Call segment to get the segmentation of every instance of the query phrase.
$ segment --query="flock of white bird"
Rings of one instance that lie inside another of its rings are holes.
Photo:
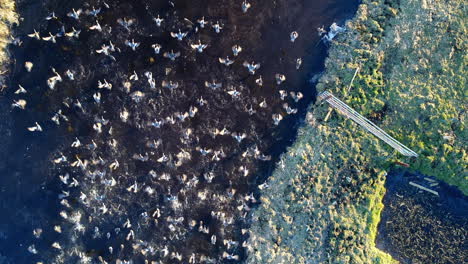
[[[253,194],[237,191],[229,180],[229,188],[215,182],[217,178],[230,173],[245,178],[252,174],[250,165],[240,165],[229,172],[216,171],[217,163],[229,161],[235,150],[202,145],[197,130],[190,125],[211,102],[201,96],[184,111],[175,112],[164,117],[144,119],[145,111],[140,105],[156,110],[162,106],[154,103],[154,95],[167,92],[175,102],[178,96],[184,95],[184,81],[165,78],[176,70],[166,66],[164,70],[165,76],[159,76],[148,70],[141,72],[133,71],[123,78],[122,82],[104,78],[97,81],[91,97],[93,106],[84,98],[63,100],[63,108],[57,110],[50,119],[53,124],[59,125],[63,122],[70,122],[70,113],[91,117],[93,134],[89,137],[77,135],[70,144],[70,148],[58,153],[51,161],[59,172],[58,180],[64,188],[58,199],[63,209],[58,213],[64,222],[53,226],[53,232],[62,234],[61,239],[50,243],[51,249],[45,249],[35,242],[27,248],[31,254],[41,256],[43,250],[48,258],[37,263],[129,263],[191,263],[215,263],[240,260],[238,253],[244,249],[251,252],[252,248],[245,240],[249,230],[237,228],[244,226],[250,207],[256,200]],[[49,42],[51,46],[60,44],[61,40],[79,41],[81,32],[111,34],[112,27],[100,21],[100,15],[112,6],[104,2],[101,8],[73,9],[65,15],[76,23],[67,31],[63,22],[58,32],[44,34],[35,30],[27,36],[37,41]],[[184,53],[155,42],[146,47],[136,38],[128,38],[120,46],[109,40],[92,51],[98,58],[118,63],[120,54],[137,53],[140,49],[149,48],[154,51],[153,56],[159,56],[171,63],[184,58]],[[241,152],[237,155],[242,164],[257,161],[267,161],[272,158],[260,150],[255,133],[247,130],[237,130],[221,123],[220,127],[211,127],[205,132],[214,140],[218,138],[231,138]],[[205,43],[195,35],[210,26],[215,35],[221,34],[226,26],[219,20],[210,21],[203,17],[192,22],[184,17],[184,21],[192,25],[189,30],[178,29],[167,32],[167,38],[186,43],[195,54],[204,53],[212,44]],[[131,153],[123,145],[132,143],[120,141],[124,137],[119,128],[128,125],[156,134],[170,127],[176,127],[182,134],[173,136],[180,145],[175,150],[165,146],[165,140],[157,137],[137,139],[145,142],[144,146],[134,146],[141,152]],[[272,124],[279,125],[285,116],[296,114],[299,109],[291,107],[305,96],[300,92],[288,91],[283,87],[286,80],[285,74],[277,73],[270,79],[278,88],[278,94],[281,101],[281,111],[271,115]],[[260,74],[261,64],[252,60],[240,60],[239,56],[246,50],[234,42],[229,55],[217,58],[212,62],[223,65],[229,69],[239,63],[255,81],[256,89],[264,87],[264,80]],[[52,91],[60,90],[63,82],[71,86],[82,78],[79,71],[70,68],[59,72],[53,67],[45,85]],[[201,81],[209,92],[225,92],[233,105],[240,105],[243,98],[244,89],[209,78]],[[206,253],[195,252],[181,248],[185,240],[195,232],[206,238],[206,243],[222,252],[218,258]],[[110,244],[105,251],[95,255],[89,253],[84,241],[87,235]],[[14,93],[19,98],[12,103],[13,108],[25,110],[28,102],[24,98],[28,93],[26,88],[20,85]],[[104,102],[117,89],[129,95],[132,104],[119,106],[119,102]],[[120,18],[116,21],[118,26],[129,34],[133,31],[137,20],[130,18]],[[250,116],[268,107],[267,99],[257,100],[257,107],[251,104],[243,110]],[[205,218],[211,219],[209,224],[190,215],[200,208],[211,208]],[[166,14],[153,17],[155,29],[162,29],[169,18]],[[46,227],[39,227],[32,230],[36,240],[42,237]],[[43,132],[43,127],[36,122],[26,129],[32,132]],[[239,5],[243,13],[247,13],[252,6],[250,2],[244,1]],[[117,114],[120,123],[116,123],[114,118],[109,116],[113,106],[120,108]],[[289,34],[289,40],[293,45],[299,37],[297,30]],[[52,13],[44,19],[50,21],[66,20]],[[24,65],[27,73],[33,71],[33,63],[27,60]],[[79,26],[83,18],[94,21],[91,26]],[[302,58],[296,58],[294,67],[299,70],[302,64]],[[144,176],[137,176],[138,167],[148,169]],[[198,163],[208,163],[211,168],[196,172],[201,168]],[[23,40],[16,38],[14,44],[21,45]],[[157,239],[151,236],[153,232],[157,234]],[[235,230],[240,230],[241,239]],[[179,187],[170,187],[177,183]],[[269,187],[265,183],[261,188]],[[326,32],[319,33],[326,36]]]

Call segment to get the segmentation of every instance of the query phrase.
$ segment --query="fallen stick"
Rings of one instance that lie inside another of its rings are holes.
[[[425,187],[410,181],[409,184],[413,186],[423,190],[431,193],[435,195],[439,196],[438,192],[435,191],[427,188]]]
[[[357,67],[353,77],[352,78],[352,79],[348,87],[348,94],[349,92],[350,91],[354,80],[357,74],[360,69],[360,65],[359,67]]]

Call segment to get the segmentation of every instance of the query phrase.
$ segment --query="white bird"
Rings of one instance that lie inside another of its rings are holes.
[[[280,98],[282,100],[284,100],[287,96],[287,92],[284,90],[279,90]]]
[[[60,73],[59,75],[53,67],[52,70],[55,75],[56,76],[50,77],[47,81],[47,85],[48,83],[49,88],[53,90],[54,89],[57,82],[61,82],[63,80],[61,76],[60,77]]]
[[[89,27],[90,30],[96,30],[100,32],[102,32],[102,28],[99,22],[96,20],[96,24]]]
[[[108,46],[104,44],[100,47],[102,48],[98,50],[96,50],[96,54],[97,53],[101,54],[102,53],[106,55],[110,55],[110,46]]]
[[[182,33],[180,29],[179,30],[177,33],[171,32],[170,34],[173,38],[177,38],[180,42],[184,37],[186,37],[188,33],[186,32]]]
[[[119,167],[119,163],[116,159],[114,162],[109,165],[109,168],[112,170],[114,170],[118,168]]]
[[[62,25],[59,32],[58,33],[57,32],[55,36],[58,37],[63,37],[65,34],[65,27]]]
[[[247,68],[252,75],[254,75],[256,70],[258,70],[260,68],[260,64],[259,63],[255,64],[254,62],[250,63],[249,64],[246,60],[243,64],[243,66]]]
[[[68,181],[70,176],[67,172],[65,175],[59,175],[59,177],[62,182],[63,183],[67,185],[68,185]]]
[[[151,89],[156,89],[156,79],[152,78],[150,79],[148,79],[148,83],[149,83]]]
[[[26,90],[23,86],[19,85],[19,89],[14,92],[15,94],[26,93],[28,92]]]
[[[74,38],[72,37],[79,38],[79,34],[81,33],[81,30],[77,30],[73,27],[72,26],[72,30],[73,31],[64,33],[65,36],[69,38]]]
[[[156,128],[160,128],[162,125],[164,121],[163,121],[153,120],[155,121],[149,122],[149,125],[154,127]]]
[[[266,100],[265,99],[258,105],[262,108],[266,108],[267,106]]]
[[[76,137],[74,142],[72,142],[71,147],[77,148],[81,146],[81,143],[79,139],[77,138]]]
[[[223,252],[223,258],[224,258],[228,260],[239,260],[239,256],[238,255],[228,254],[227,252]]]
[[[56,14],[55,16],[55,12],[52,12],[52,13],[48,15],[45,19],[48,20],[57,19]]]
[[[35,38],[38,40],[42,39],[41,38],[39,32],[37,32],[34,28],[34,32],[30,34],[28,34],[28,37]]]
[[[133,19],[128,19],[124,18],[124,19],[119,18],[117,21],[119,24],[129,31],[130,31],[130,26],[133,25],[134,21]]]
[[[303,94],[300,92],[294,93],[296,92],[290,92],[290,94],[293,99],[296,103],[301,99],[303,98]]]
[[[68,13],[67,12],[67,16],[68,16],[77,20],[78,20],[81,13],[82,13],[82,9],[77,9],[79,10],[72,9],[72,11]]]
[[[32,72],[31,71],[33,67],[33,63],[29,61],[26,61],[25,63],[25,67],[28,72]]]
[[[156,18],[153,18],[153,19],[158,27],[160,27],[162,23],[164,20],[165,19],[160,18],[159,14]]]
[[[37,254],[38,252],[36,249],[34,243],[32,246],[31,244],[28,248],[28,251],[32,254]]]
[[[163,152],[163,156],[162,156],[156,160],[158,161],[156,162],[163,163],[169,161],[169,159]]]
[[[235,98],[239,97],[241,93],[239,91],[235,90],[231,90],[226,92],[233,97],[234,98]]]
[[[161,49],[162,48],[160,44],[153,44],[152,47],[154,50],[155,54],[159,54]]]
[[[201,148],[197,147],[197,150],[204,156],[205,156],[213,151],[211,149]]]
[[[324,30],[324,26],[319,27],[317,28],[318,36],[322,36],[322,35],[327,33],[325,29]]]
[[[284,103],[283,106],[284,109],[286,110],[287,114],[296,114],[298,110],[290,107],[287,103]]]
[[[189,117],[189,116],[188,112],[184,112],[186,113],[181,114],[183,113],[176,113],[176,117],[180,120],[179,121],[183,122],[185,119]]]
[[[98,88],[101,89],[105,88],[109,90],[113,89],[112,88],[112,84],[107,82],[107,81],[105,78],[103,84],[99,79],[98,84]]]
[[[96,133],[102,133],[102,124],[99,122],[98,122],[94,124],[93,127],[94,130],[98,132]]]
[[[139,42],[135,42],[133,38],[131,42],[127,40],[125,41],[125,45],[129,46],[134,52],[138,46],[139,48],[140,44]]]
[[[202,51],[209,45],[203,44],[202,44],[200,40],[199,40],[198,44],[191,44],[192,49],[196,50],[200,53],[204,52]]]
[[[131,80],[138,81],[139,79],[137,74],[134,70],[134,72],[130,77],[129,79]]]
[[[125,122],[123,123],[127,122],[128,118],[128,115],[129,117],[130,113],[128,113],[127,109],[124,108],[122,111],[121,113],[120,111],[120,120],[122,120],[122,122]]]
[[[262,86],[263,86],[263,81],[262,76],[258,76],[260,77],[256,79],[255,82],[257,85]]]
[[[247,135],[244,133],[235,133],[235,132],[231,134],[234,139],[239,143],[241,143],[242,140],[246,138]]]
[[[204,105],[208,104],[208,101],[204,99],[202,98],[204,97],[200,97],[197,101],[200,106],[204,106]]]
[[[139,192],[138,191],[138,185],[136,181],[135,180],[134,184],[133,184],[127,188],[127,191],[135,193]]]
[[[201,18],[203,19],[198,19],[197,21],[200,25],[201,28],[204,28],[206,24],[207,26],[208,22],[206,22],[204,17]]]
[[[56,43],[56,37],[54,34],[53,36],[51,32],[49,32],[49,36],[47,37],[43,37],[41,38],[45,41],[51,41],[52,43]]]
[[[23,42],[19,37],[15,38],[12,36],[10,36],[11,41],[11,45],[12,44],[16,46],[20,46],[24,43]]]
[[[52,247],[57,249],[60,250],[62,249],[59,243],[58,242],[54,242],[52,245]]]
[[[278,125],[279,123],[283,118],[284,117],[280,114],[273,114],[272,117],[273,120],[275,125]]]
[[[234,60],[231,60],[228,55],[225,59],[223,58],[219,58],[219,62],[222,64],[227,65],[225,66],[229,66],[234,63]]]
[[[330,41],[332,41],[335,36],[340,33],[346,31],[346,29],[339,26],[334,22],[330,27],[330,29],[328,33],[324,36],[325,40]]]
[[[64,162],[68,161],[67,160],[67,159],[62,153],[60,157],[53,160],[54,163],[58,164]]]
[[[196,107],[191,106],[189,109],[189,115],[190,117],[194,117],[197,112],[198,112],[198,108]]]
[[[239,166],[239,171],[242,172],[242,173],[244,177],[248,176],[249,172],[249,171],[245,166],[241,166],[240,168]]]
[[[16,107],[21,109],[24,110],[26,106],[27,102],[25,100],[21,99],[17,100],[19,101],[13,101],[12,107]]]
[[[255,114],[256,112],[253,108],[251,104],[249,109],[247,109],[248,114],[251,115]]]
[[[31,127],[28,127],[27,129],[32,132],[36,131],[40,132],[43,131],[41,126],[36,122],[35,121],[35,126]]]
[[[220,24],[218,20],[216,23],[212,25],[212,26],[216,33],[220,33],[220,30],[223,28]]]
[[[238,56],[238,54],[242,51],[242,47],[238,45],[234,45],[232,48],[232,49],[234,56]]]
[[[290,40],[291,42],[295,42],[295,41],[298,37],[299,35],[297,31],[292,31],[294,32],[291,32],[290,36]]]
[[[176,58],[180,56],[180,52],[173,53],[175,52],[172,49],[171,52],[166,52],[162,55],[166,58],[168,58],[172,61],[175,61]]]
[[[301,58],[297,58],[296,61],[296,69],[299,70],[302,64],[302,59]]]
[[[242,5],[242,9],[243,13],[246,13],[251,6],[251,4],[249,2],[245,1],[243,1]]]
[[[168,88],[172,90],[178,88],[179,86],[178,82],[168,81],[163,80],[162,83],[162,85],[164,88]]]
[[[101,12],[101,8],[95,9],[93,5],[93,7],[92,10],[87,10],[86,13],[87,14],[91,16],[97,17],[97,15]]]
[[[71,80],[74,80],[74,76],[73,72],[68,69],[66,72],[67,77]]]
[[[222,83],[215,83],[217,82],[213,80],[212,82],[205,81],[205,87],[210,88],[214,90],[215,90],[222,87]]]
[[[51,119],[52,121],[58,125],[60,125],[60,121],[58,113],[56,113]]]
[[[101,101],[101,94],[98,92],[97,92],[93,94],[93,98],[95,101],[95,102],[99,104]]]
[[[278,85],[279,85],[286,80],[286,76],[282,74],[277,73],[276,75],[275,73],[275,78]]]
[[[219,130],[216,128],[213,134],[216,136],[217,135],[229,135],[230,133],[229,129],[228,131],[226,127],[225,127],[221,130]]]

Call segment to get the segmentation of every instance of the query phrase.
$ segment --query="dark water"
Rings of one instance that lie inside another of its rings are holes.
[[[381,215],[376,242],[377,247],[391,254],[393,258],[403,263],[466,263],[468,256],[467,232],[468,222],[468,198],[456,188],[427,176],[397,170],[392,172],[387,176],[386,187],[387,191],[383,199],[384,207]],[[409,181],[423,186],[437,192],[438,196],[410,185]]]
[[[314,86],[307,80],[322,70],[326,46],[320,43],[316,28],[323,25],[327,27],[333,22],[341,23],[353,14],[358,1],[331,1],[271,1],[254,2],[246,14],[242,13],[239,1],[174,1],[174,8],[166,1],[109,1],[110,8],[106,9],[101,1],[20,1],[17,8],[24,20],[14,33],[24,40],[22,47],[11,47],[14,61],[8,90],[0,96],[0,176],[1,198],[0,235],[0,253],[8,263],[28,263],[35,261],[74,263],[87,257],[95,261],[99,255],[109,262],[132,259],[137,263],[154,260],[164,263],[178,263],[176,252],[185,264],[193,254],[196,262],[237,262],[223,258],[223,252],[244,258],[246,253],[241,244],[249,235],[241,229],[248,229],[249,207],[255,206],[253,199],[246,199],[270,173],[278,157],[293,140],[297,128],[304,116],[306,107],[314,99]],[[25,37],[35,29],[45,37],[49,31],[55,34],[62,25],[68,33],[72,27],[82,30],[79,39],[59,38],[56,44]],[[103,8],[97,18],[104,30],[100,33],[86,29],[95,23],[96,18],[82,14],[79,22],[65,15],[73,8],[87,10],[92,6]],[[192,107],[198,107],[195,116],[156,128],[149,126],[149,122],[166,119],[188,111]],[[154,53],[150,46],[155,43],[162,44],[162,52],[173,50],[182,53],[175,63]],[[198,30],[186,18],[194,23],[203,16],[212,23],[218,21],[224,26],[220,34],[215,33],[210,25]],[[111,40],[122,51],[112,53],[116,61],[94,51]],[[239,143],[229,135],[213,136],[212,131],[224,128],[234,133],[245,133],[247,137]],[[52,67],[58,71],[64,80],[52,91],[45,82],[52,75]],[[252,60],[262,64],[256,75],[251,75],[241,63]],[[28,101],[26,110],[11,109],[10,104],[21,97]],[[69,119],[56,126],[50,119],[59,109]],[[210,46],[202,53],[197,53],[189,47],[200,40]],[[117,24],[117,19],[125,17],[136,21],[128,30]],[[45,132],[33,134],[25,129],[38,121]],[[178,41],[168,35],[179,30],[189,33],[183,41]],[[150,89],[144,74],[151,71],[157,85],[156,89]],[[174,91],[161,87],[162,81],[176,81],[180,84]],[[133,71],[138,73],[139,81],[132,81],[130,91],[123,88]],[[214,91],[204,86],[204,82],[215,80],[224,86]],[[97,88],[97,83],[105,79],[114,85],[111,91]],[[142,44],[134,52],[124,44],[130,38]],[[236,62],[228,67],[220,64],[217,58],[228,56]],[[86,168],[71,167],[77,157],[90,163]],[[244,49],[236,59],[232,54],[231,48],[236,43]],[[275,73],[283,73],[288,79],[279,86],[275,80]],[[301,91],[305,96],[297,103],[291,98],[290,93]],[[286,115],[283,103],[299,110],[295,115]],[[46,21],[42,19],[54,9],[59,20]],[[159,14],[165,20],[159,29],[151,19]],[[272,115],[278,113],[284,116],[278,127],[273,124]],[[20,83],[29,92],[24,95],[13,94]],[[97,123],[106,121],[101,134],[91,128]],[[28,73],[24,68],[25,60],[35,63],[32,72]],[[139,103],[131,97],[136,90],[145,94]],[[299,38],[292,44],[288,35],[295,30],[299,32]],[[51,162],[62,154],[67,157],[67,162],[56,164]],[[94,103],[93,94],[99,91],[103,97],[100,104]],[[75,81],[68,80],[65,74],[67,68],[74,72]],[[70,147],[76,136],[84,146],[78,148]],[[38,240],[32,233],[38,227],[44,231]],[[125,123],[119,115],[125,109],[130,115]],[[33,244],[39,253],[35,256],[26,250]],[[241,93],[236,99],[226,92],[235,89]],[[298,57],[303,59],[302,67],[296,71],[295,64]],[[119,160],[120,167],[112,171],[108,165]],[[69,173],[69,181],[66,185],[58,178]],[[147,162],[134,159],[135,154],[148,157]],[[284,90],[289,95],[282,101],[278,90]],[[148,147],[148,143],[158,141],[162,143],[156,148]],[[208,155],[200,155],[199,148],[212,150]],[[261,74],[264,86],[259,86],[254,82]],[[179,153],[189,153],[190,159],[177,158]],[[50,248],[53,242],[59,242],[62,249]],[[69,186],[73,177],[79,182],[79,186]],[[136,183],[139,192],[126,190]],[[208,103],[202,106],[197,103],[201,96]],[[135,238],[126,240],[129,231],[134,231]],[[115,187],[104,184],[111,179],[116,181]],[[131,221],[133,227],[122,227],[127,219]],[[170,158],[167,162],[156,161],[164,155]],[[84,111],[73,105],[78,100],[83,106]],[[245,177],[239,167],[246,168],[250,172]],[[77,231],[77,222],[85,227],[85,231]],[[58,216],[61,211],[67,212],[68,219]],[[62,233],[54,232],[54,226],[61,226]],[[78,222],[70,219],[78,214],[82,216]],[[264,109],[258,106],[263,100],[268,103]],[[70,207],[61,205],[60,200],[66,200]],[[116,147],[109,146],[112,139],[118,143]],[[70,196],[59,199],[64,190]],[[87,196],[85,203],[80,197],[83,192]],[[94,149],[87,146],[93,142],[98,146]],[[270,161],[262,161],[260,157],[271,157]],[[200,228],[210,229],[207,233],[199,232]],[[216,235],[217,241],[211,244],[211,237]],[[151,217],[158,209],[160,217]],[[248,108],[254,109],[256,113],[248,114]],[[107,213],[99,211],[106,205]],[[111,254],[108,249],[110,245],[115,251]],[[151,188],[152,193],[145,192],[145,188]],[[219,160],[212,154],[219,152]],[[211,182],[206,175],[214,175]],[[164,247],[170,252],[165,256]]]

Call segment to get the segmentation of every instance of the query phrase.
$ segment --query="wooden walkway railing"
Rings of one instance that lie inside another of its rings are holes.
[[[402,154],[406,156],[411,156],[416,157],[419,155],[413,151],[389,135],[369,120],[360,114],[326,90],[319,95],[319,99],[324,100],[330,104],[333,108],[337,110],[346,117],[351,119],[382,140],[398,151]]]

